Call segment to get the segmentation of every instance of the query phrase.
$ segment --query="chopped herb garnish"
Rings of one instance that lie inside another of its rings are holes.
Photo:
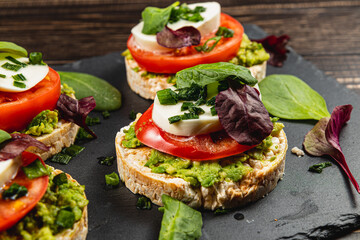
[[[76,156],[86,148],[81,146],[75,145],[70,145],[72,146],[63,149],[62,151],[63,153],[68,155],[72,157],[75,157]]]
[[[71,159],[76,156],[86,148],[81,146],[75,145],[71,145],[70,147],[64,148],[63,147],[62,151],[56,154],[52,157],[50,159],[51,162],[53,162],[67,165]]]
[[[113,163],[115,159],[115,157],[114,156],[111,156],[107,157],[98,157],[97,160],[98,158],[98,163],[102,165],[109,166],[113,165]]]
[[[22,82],[18,81],[14,81],[13,84],[13,86],[20,88],[26,88],[26,84]]]
[[[206,103],[206,100],[203,98],[201,98],[199,99],[195,102],[196,107],[197,106],[198,106],[202,105]]]
[[[190,112],[191,113],[185,113],[182,115],[181,116],[181,120],[195,119],[199,119],[199,115],[198,115],[194,113]]]
[[[29,55],[29,64],[34,65],[47,65],[43,62],[42,53],[40,52],[31,52]]]
[[[63,209],[61,209],[58,213],[57,218],[56,216],[56,221],[55,223],[65,229],[73,227],[73,226],[75,222],[75,214],[71,211]]]
[[[219,208],[214,211],[214,215],[220,215],[228,213],[230,211],[227,209],[221,209]]]
[[[104,111],[103,110],[102,115],[104,119],[108,119],[110,116],[110,115],[109,111]]]
[[[228,38],[233,37],[234,33],[235,32],[231,29],[224,27],[220,26],[217,31],[215,35],[218,36],[223,36],[224,38]]]
[[[144,196],[142,196],[138,198],[136,205],[137,209],[144,210],[149,210],[153,207],[152,206],[150,199]]]
[[[310,167],[309,166],[309,171],[319,173],[321,173],[323,169],[327,167],[328,167],[333,165],[329,162],[326,162],[322,163],[316,164]]]
[[[181,107],[181,111],[184,111],[190,109],[188,108],[194,106],[195,105],[191,102],[183,102],[182,106]]]
[[[218,36],[211,38],[206,41],[202,46],[199,46],[195,47],[195,51],[196,50],[199,52],[211,52],[215,47],[220,40],[221,40],[222,36]],[[210,46],[207,44],[211,41],[214,41],[214,43]]]
[[[61,152],[54,155],[54,156],[49,159],[52,163],[53,162],[65,165],[69,163],[72,158],[70,155],[65,154]]]
[[[168,120],[170,124],[172,124],[176,122],[178,122],[183,119],[182,118],[180,115],[176,115],[176,116],[169,117]]]
[[[169,23],[174,23],[180,20],[181,19],[193,22],[198,22],[203,20],[203,18],[200,13],[206,11],[206,8],[202,7],[203,6],[198,6],[194,9],[193,10],[188,7],[186,3],[183,3],[182,5],[177,8],[173,8],[169,19]]]
[[[119,177],[117,173],[113,172],[113,173],[105,175],[105,180],[107,188],[108,187],[116,187],[118,186],[120,181]]]
[[[35,161],[25,167],[22,167],[22,169],[25,175],[30,179],[32,179],[44,176],[49,174],[48,170],[46,168],[39,159],[36,159]]]
[[[53,182],[56,186],[60,186],[60,185],[68,183],[68,179],[66,173],[61,173],[57,175],[53,178]]]
[[[131,110],[130,114],[129,112],[129,116],[130,120],[134,120],[133,121],[136,119],[136,115],[137,115],[134,110]]]
[[[211,114],[213,116],[217,115],[217,110],[216,112],[215,106],[214,106],[210,108]]]
[[[192,83],[190,87],[188,87],[177,89],[178,92],[177,97],[178,95],[178,100],[191,101],[196,101],[202,98],[206,98],[207,94],[206,88],[193,83]]]
[[[13,63],[22,67],[26,67],[28,65],[17,60],[11,56],[6,56],[8,57],[4,57]]]
[[[11,64],[7,62],[1,66],[3,68],[11,71],[15,71],[15,72],[19,70],[21,67],[21,66],[13,64]]]
[[[99,118],[97,117],[93,117],[87,116],[85,122],[87,126],[92,126],[98,124],[100,124],[101,123]]]
[[[157,92],[157,96],[159,100],[160,104],[165,105],[175,105],[178,101],[178,97],[177,93],[172,90],[168,88],[169,89],[164,89]]]
[[[6,78],[6,75],[0,74],[0,78]]]
[[[84,128],[79,128],[79,130],[76,137],[76,141],[86,140],[88,139],[92,139],[93,137],[92,135],[87,132]]]
[[[5,199],[15,200],[19,198],[27,195],[28,191],[28,189],[24,186],[22,186],[16,183],[13,183],[9,188],[4,191],[3,191],[2,195],[2,199],[7,200]]]
[[[189,108],[189,112],[194,114],[199,115],[205,113],[205,112],[202,108],[193,106],[192,106],[190,107]]]
[[[206,105],[209,106],[214,106],[215,105],[216,97],[215,95],[214,97],[213,97],[206,102]]]
[[[16,81],[26,81],[27,80],[25,76],[22,74],[15,74],[17,75],[12,75],[12,78]]]

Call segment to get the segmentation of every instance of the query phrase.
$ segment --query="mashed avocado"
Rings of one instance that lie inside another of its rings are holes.
[[[246,34],[243,34],[243,37],[240,48],[238,52],[236,57],[229,61],[234,64],[241,65],[246,67],[250,67],[254,65],[260,64],[269,59],[269,54],[266,52],[261,43],[254,42],[250,41]]]
[[[155,173],[163,173],[184,179],[184,180],[189,182],[192,186],[198,186],[209,187],[218,182],[223,181],[231,181],[235,182],[239,181],[253,169],[245,162],[250,159],[265,161],[265,155],[273,146],[272,138],[277,137],[284,126],[282,123],[278,123],[276,118],[272,118],[273,128],[271,135],[266,138],[257,146],[241,154],[231,158],[227,158],[216,161],[204,161],[198,162],[180,158],[152,149],[148,160],[144,166],[151,168],[151,171]],[[127,131],[124,131],[125,135],[125,140],[121,141],[123,146],[129,148],[135,148],[142,145],[140,141],[136,137],[134,128],[135,124],[134,122]],[[270,161],[274,160],[277,156],[273,156]]]
[[[23,219],[7,231],[0,234],[0,239],[11,240],[19,239],[32,240],[38,239],[49,240],[55,239],[55,235],[66,229],[67,228],[61,225],[59,219],[60,212],[68,212],[70,216],[74,216],[74,220],[77,221],[81,219],[84,207],[88,204],[88,200],[86,200],[84,193],[84,186],[79,185],[69,180],[68,180],[60,185],[53,182],[55,175],[51,173],[49,177],[49,184],[45,194],[30,213],[26,215]],[[52,169],[48,167],[49,171],[52,172]],[[70,225],[69,229],[74,225]]]
[[[69,86],[65,83],[61,85],[61,94],[65,94],[71,97],[75,94],[75,92],[73,88]]]
[[[56,127],[57,127],[58,119],[58,114],[56,111],[44,110],[35,117],[31,122],[26,129],[24,133],[30,135],[39,136],[43,134],[47,134],[53,132]]]

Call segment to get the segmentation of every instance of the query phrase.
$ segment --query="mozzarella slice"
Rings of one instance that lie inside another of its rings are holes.
[[[0,191],[4,186],[4,185],[12,180],[16,175],[20,166],[21,166],[21,162],[20,157],[17,157],[17,158],[4,161],[0,161]]]
[[[182,120],[178,122],[171,124],[169,123],[168,118],[177,115],[181,115],[189,111],[181,111],[182,101],[175,105],[161,105],[156,95],[154,102],[152,117],[155,124],[165,131],[172,134],[176,135],[185,136],[191,136],[209,133],[221,130],[222,128],[219,121],[218,115],[212,116],[210,110],[211,106],[202,105],[200,106],[206,113],[199,115],[199,119],[194,119]]]
[[[178,115],[183,115],[186,111],[181,111],[181,107],[183,102],[179,102],[174,105],[161,105],[156,94],[154,101],[153,111],[152,114],[152,118],[156,125],[165,131],[172,134],[182,136],[192,136],[196,135],[205,134],[218,131],[223,129],[221,125],[219,120],[218,115],[212,116],[210,108],[213,106],[200,105],[202,106],[198,106],[203,109],[205,113],[199,115],[199,119],[194,119],[182,120],[178,122],[170,124],[167,118]],[[258,85],[257,83],[254,87],[260,92]],[[261,100],[261,93],[259,96]]]
[[[200,36],[205,36],[217,30],[220,25],[220,18],[221,8],[219,3],[215,2],[207,2],[203,3],[188,4],[189,9],[194,9],[198,6],[204,7],[207,11],[200,13],[204,20],[197,22],[193,22],[185,20],[180,19],[177,23],[168,24],[168,27],[173,30],[177,30],[183,27],[187,26],[191,26],[198,29],[202,35]],[[156,35],[147,35],[142,33],[143,26],[143,22],[138,23],[131,31],[136,42],[142,50],[143,49],[149,51],[163,52],[170,51],[171,49],[161,46],[157,43],[156,39]]]
[[[30,89],[38,83],[45,78],[49,71],[49,67],[46,65],[28,65],[19,69],[18,71],[14,71],[6,69],[2,66],[6,63],[16,65],[9,60],[5,57],[10,56],[23,63],[29,63],[29,59],[25,57],[20,57],[14,54],[4,53],[0,53],[0,91],[7,92],[22,92]],[[27,79],[21,82],[25,84],[26,88],[21,88],[14,86],[14,80],[12,76],[18,75],[16,74],[21,74]]]

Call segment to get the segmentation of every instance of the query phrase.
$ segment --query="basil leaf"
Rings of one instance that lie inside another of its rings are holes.
[[[164,213],[161,225],[159,240],[182,239],[190,240],[193,239],[198,239],[201,237],[202,219],[201,213],[193,209],[180,201],[174,199],[166,195],[162,195],[162,201],[164,205]]]
[[[76,98],[80,99],[85,97],[92,96],[94,97],[96,104],[95,110],[102,111],[112,111],[117,109],[121,107],[121,93],[114,87],[106,81],[100,78],[88,74],[72,72],[65,72],[57,71],[60,75],[62,85],[65,83],[72,87],[75,91]]]
[[[156,34],[162,30],[168,22],[170,17],[171,12],[173,8],[179,5],[178,1],[168,7],[163,9],[154,7],[146,7],[142,13],[142,18],[144,22],[142,33],[150,35]]]
[[[304,82],[300,79],[291,75],[270,75],[261,81],[259,84],[262,96],[262,100],[269,113],[275,116],[285,119],[301,120],[302,119],[313,119],[318,120],[324,117],[329,117],[330,115],[327,109],[326,103],[322,96],[320,95]]]
[[[0,143],[1,143],[7,140],[11,139],[11,135],[7,133],[7,132],[0,129]]]
[[[16,54],[23,57],[27,57],[28,53],[27,52],[23,47],[19,46],[14,43],[10,42],[0,41],[0,52],[3,52]]]
[[[242,66],[230,63],[224,62],[218,62],[220,63],[204,64],[199,65],[179,71],[176,75],[177,82],[176,83],[178,88],[182,88],[189,87],[194,83],[202,87],[203,87],[211,83],[218,82],[229,79],[248,85],[253,86],[258,82],[251,74],[250,70]]]

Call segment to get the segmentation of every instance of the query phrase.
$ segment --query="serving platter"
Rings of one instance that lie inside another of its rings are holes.
[[[342,236],[360,227],[360,197],[334,160],[332,166],[327,168],[320,174],[308,172],[309,165],[332,160],[326,157],[311,157],[306,155],[300,159],[289,151],[294,146],[300,147],[306,133],[315,125],[316,121],[291,121],[281,120],[285,125],[285,131],[288,137],[289,147],[286,158],[285,176],[268,196],[244,207],[232,210],[224,215],[215,215],[210,211],[202,211],[203,220],[202,239],[238,239],[242,237],[249,239],[327,239]],[[104,120],[99,112],[91,114],[101,119],[101,124],[90,127],[97,133],[97,139],[81,144],[85,149],[66,166],[49,162],[47,163],[70,174],[86,187],[86,193],[89,200],[89,228],[88,239],[157,239],[161,224],[162,214],[155,205],[149,210],[137,210],[136,205],[138,196],[130,192],[122,182],[117,189],[105,189],[105,174],[117,171],[116,163],[109,167],[98,164],[97,157],[108,156],[116,156],[114,143],[115,135],[120,128],[130,123],[129,114],[132,110],[136,112],[143,112],[151,105],[152,101],[143,99],[131,91],[127,84],[123,57],[117,52],[108,55],[85,59],[61,66],[53,66],[56,70],[82,72],[91,74],[103,78],[122,92],[122,106],[119,110],[112,112],[109,119]],[[360,138],[360,97],[323,73],[312,64],[289,48],[288,58],[282,68],[273,67],[268,65],[267,74],[290,74],[299,77],[323,96],[327,103],[330,113],[336,105],[352,104],[354,108],[350,120],[341,132],[340,143],[349,166],[355,178],[360,181]],[[265,32],[255,25],[245,25],[245,31],[252,40],[266,36]]]

